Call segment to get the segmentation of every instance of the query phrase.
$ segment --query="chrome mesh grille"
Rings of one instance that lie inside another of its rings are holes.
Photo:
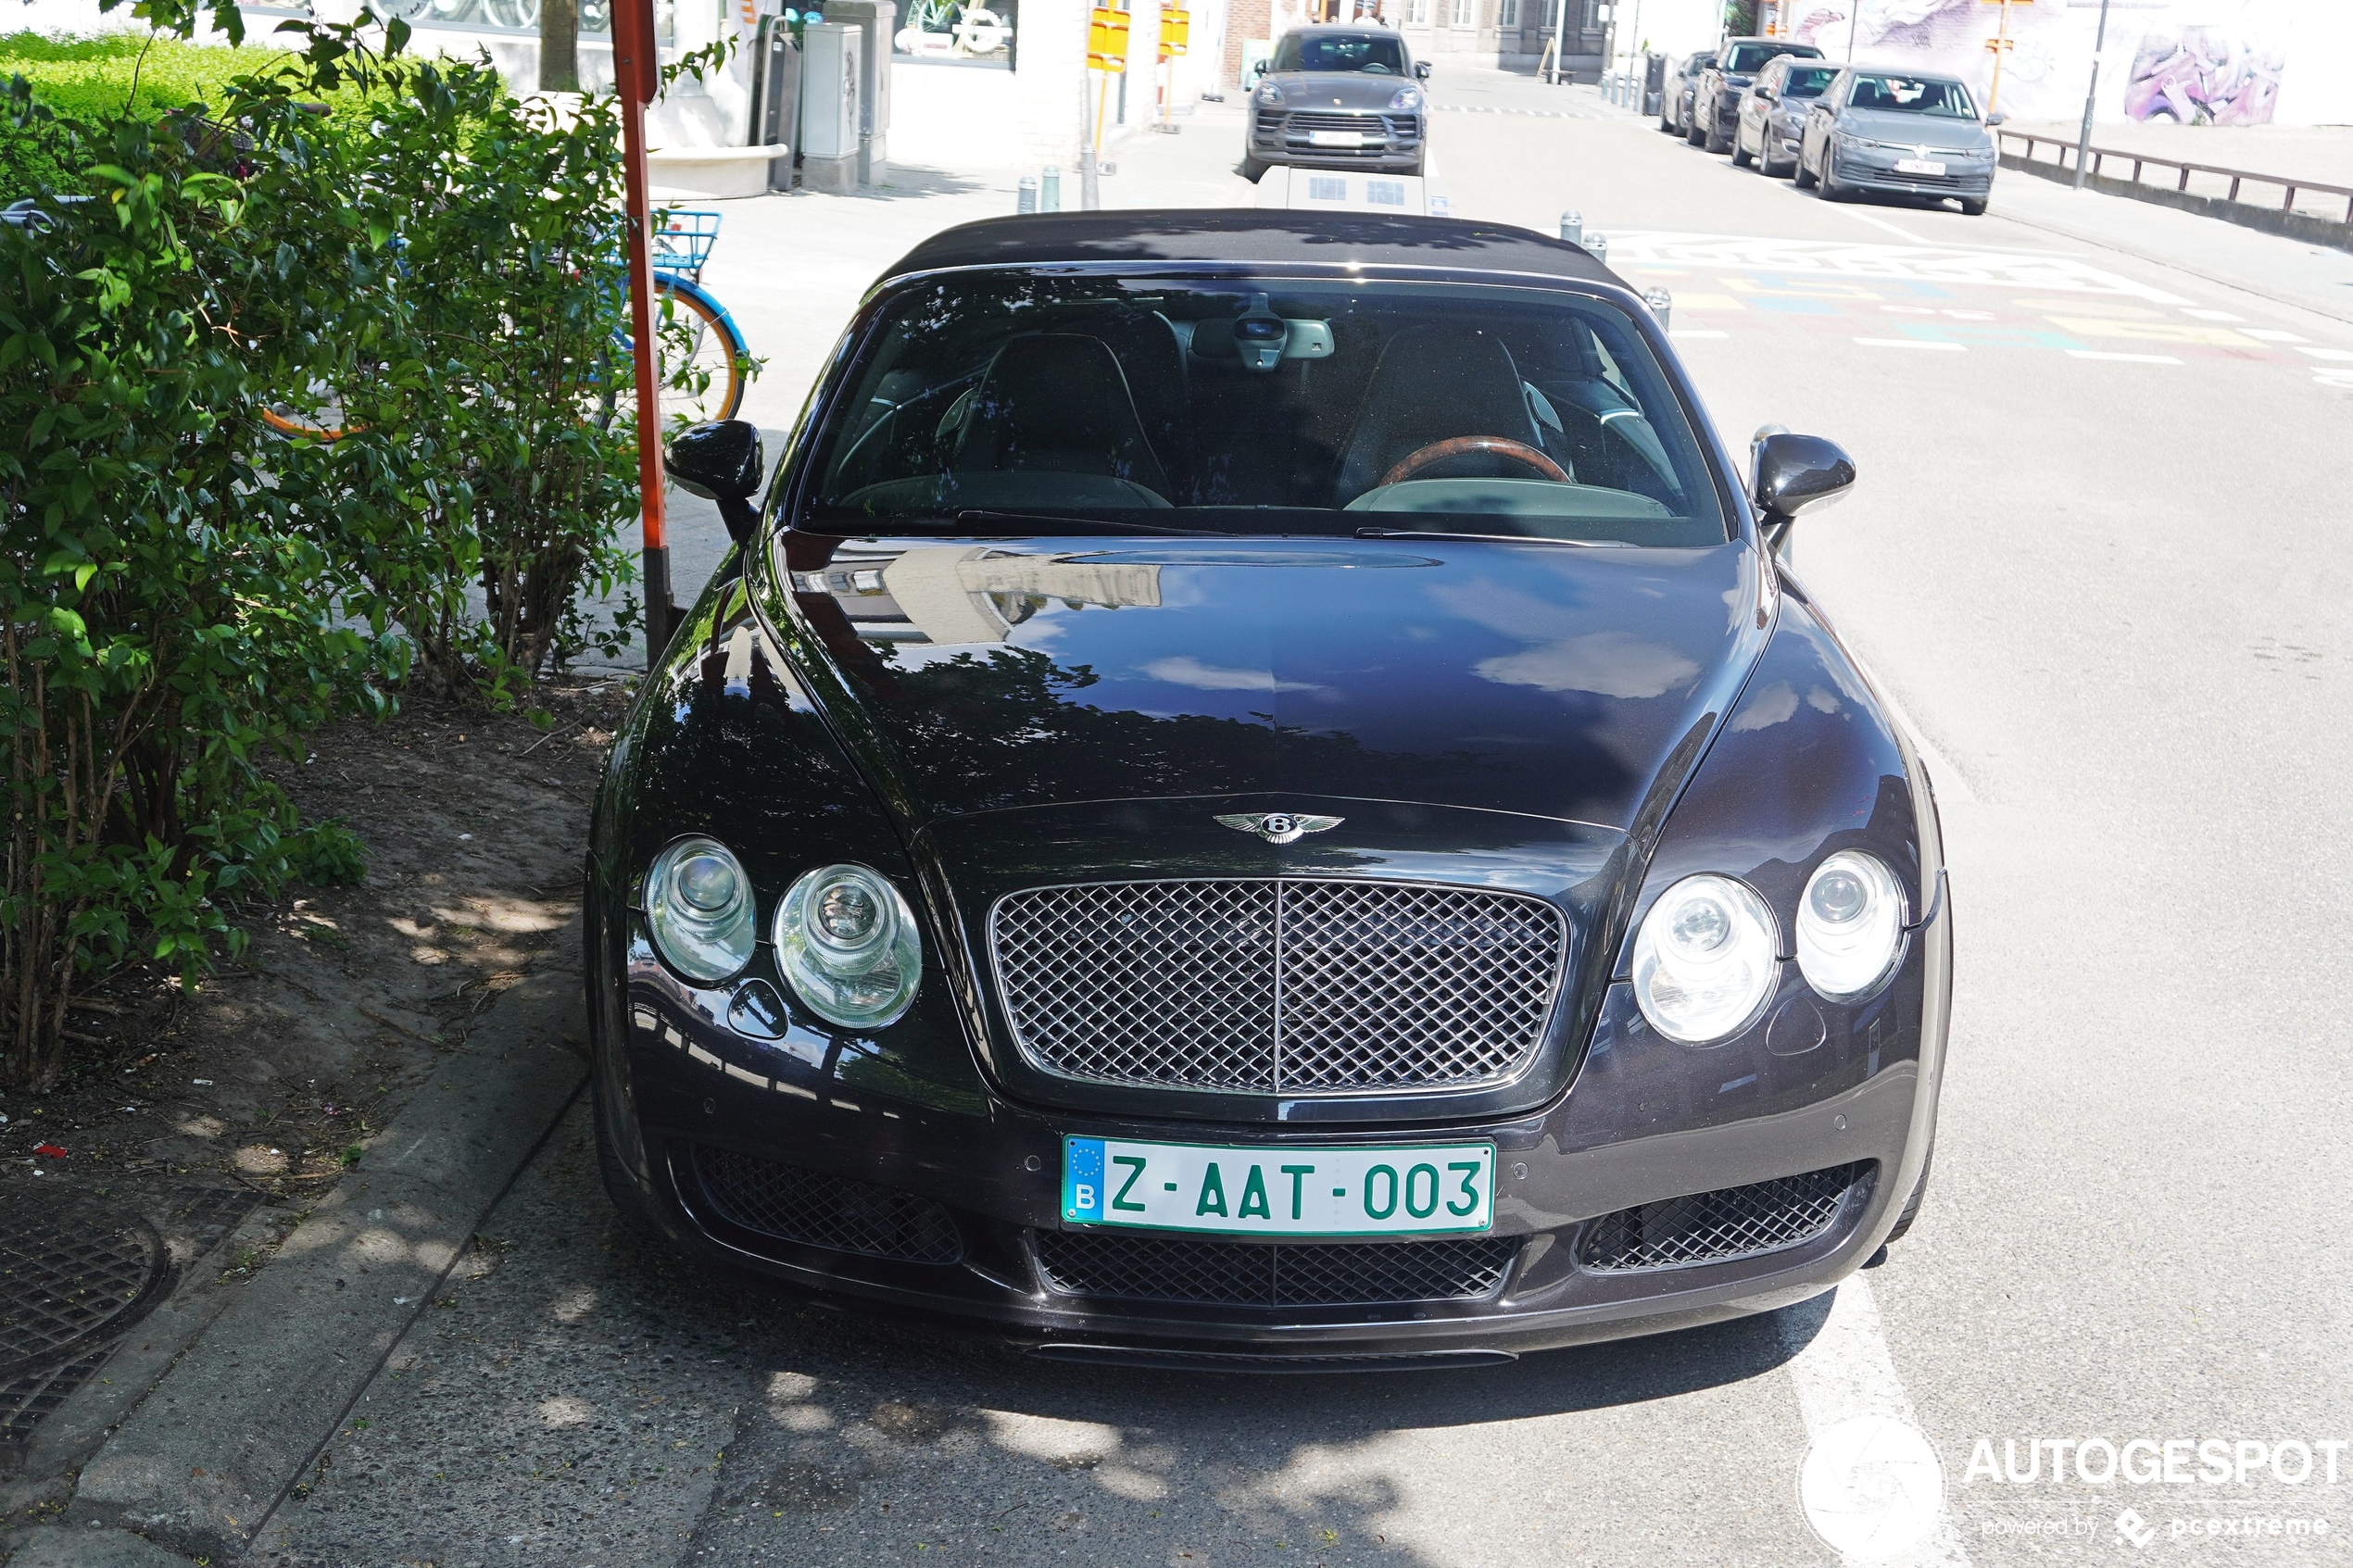
[[[963,1255],[960,1235],[948,1210],[931,1199],[863,1182],[783,1164],[732,1150],[696,1144],[691,1157],[704,1193],[722,1217],[745,1229],[792,1242],[845,1252],[928,1263],[953,1263]]]
[[[997,902],[989,929],[1001,998],[1017,1040],[1038,1066],[1064,1076],[1123,1084],[1288,1093],[1469,1085],[1511,1075],[1538,1046],[1560,980],[1568,934],[1556,907],[1527,895],[1398,884],[1309,879],[1234,879],[1076,884],[1021,891]]]
[[[1485,1298],[1500,1287],[1524,1237],[1487,1236],[1389,1243],[1329,1244],[1263,1244],[1173,1236],[1123,1236],[1087,1232],[1040,1231],[1037,1236],[1039,1261],[1049,1284],[1060,1293],[1120,1299],[1263,1306],[1334,1306]]]
[[[1608,1213],[1593,1223],[1579,1250],[1588,1270],[1609,1273],[1661,1269],[1759,1255],[1800,1245],[1823,1234],[1833,1223],[1848,1194],[1869,1177],[1876,1166],[1865,1161],[1746,1185],[1676,1198]]]

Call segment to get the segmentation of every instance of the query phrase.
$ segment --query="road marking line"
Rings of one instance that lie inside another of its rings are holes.
[[[1800,1340],[1806,1319],[1801,1309],[1784,1311],[1780,1319],[1785,1343],[1793,1353],[1787,1364],[1809,1440],[1841,1422],[1863,1416],[1880,1416],[1919,1427],[1912,1406],[1894,1368],[1872,1289],[1859,1272],[1844,1280],[1831,1297],[1829,1312],[1811,1337]],[[1942,1565],[1945,1568],[1966,1568],[1970,1562],[1948,1511],[1925,1543],[1894,1558],[1878,1561],[1883,1565]]]
[[[1723,339],[1729,337],[1729,332],[1718,330],[1698,329],[1670,329],[1669,337],[1676,339]]]
[[[2298,334],[2280,330],[2247,327],[2240,329],[2244,335],[2262,341],[2273,343],[2299,344],[2309,341]]]
[[[2207,308],[2184,307],[2183,313],[2196,319],[2212,321],[2239,322],[2245,320],[2243,317],[2227,311]]]
[[[1852,341],[1860,345],[1880,347],[1958,352],[1966,352],[1966,345],[1957,343],[1915,338],[1894,339],[1872,337],[1856,337]]]
[[[2353,350],[2304,346],[2299,351],[2314,358],[2334,361],[2353,361]]]
[[[2176,357],[2158,355],[2147,355],[2081,349],[2071,349],[2065,351],[2071,357],[2082,359],[2115,362],[2173,365],[2180,365],[2184,362]]]
[[[1928,243],[1895,225],[1868,214],[1848,209],[1846,215],[1893,233],[1908,244],[1920,245]]]

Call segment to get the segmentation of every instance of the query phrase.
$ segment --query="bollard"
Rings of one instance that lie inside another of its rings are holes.
[[[1597,262],[1606,265],[1608,243],[1605,234],[1598,232],[1590,232],[1582,240],[1583,246]]]
[[[1580,210],[1571,209],[1562,213],[1559,223],[1559,237],[1563,242],[1574,245],[1582,244],[1583,221]]]
[[[1035,177],[1023,176],[1018,182],[1016,213],[1020,215],[1035,214],[1038,209],[1038,182]]]
[[[1655,286],[1643,292],[1642,300],[1655,316],[1663,331],[1668,330],[1671,307],[1671,294],[1663,287]]]
[[[1061,191],[1061,173],[1057,166],[1046,166],[1038,188],[1038,211],[1046,213],[1055,213],[1062,210]]]

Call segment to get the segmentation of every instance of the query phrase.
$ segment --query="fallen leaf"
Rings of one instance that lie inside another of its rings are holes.
[[[68,1149],[53,1143],[45,1142],[35,1146],[33,1152],[38,1155],[59,1159],[68,1157]]]

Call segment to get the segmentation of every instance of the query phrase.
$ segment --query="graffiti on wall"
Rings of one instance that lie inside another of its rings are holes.
[[[2285,59],[2284,53],[2271,51],[2241,30],[2219,26],[2189,26],[2171,31],[2152,29],[2144,35],[2135,53],[2125,99],[2125,114],[2136,122],[2170,119],[2184,124],[2256,125],[2271,122]]]
[[[2276,23],[2295,0],[2138,0],[2110,20],[2110,59],[2121,47],[2132,61],[2123,106],[2129,119],[2246,126],[2271,122],[2286,61]],[[1790,32],[1823,48],[1832,58],[1845,58],[1851,39],[1856,59],[1960,77],[1984,96],[1991,85],[1993,56],[1986,45],[1999,27],[2001,7],[1976,0],[1790,0],[1783,12]],[[2070,118],[2079,112],[2094,42],[2091,7],[2057,0],[2022,0],[2009,7],[2009,48],[2003,57],[1999,107],[2018,118]]]

